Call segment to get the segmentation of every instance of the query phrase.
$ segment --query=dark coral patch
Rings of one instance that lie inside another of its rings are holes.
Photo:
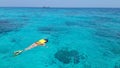
[[[18,41],[15,39],[11,39],[11,43],[12,42],[14,43]]]
[[[119,59],[117,63],[116,61],[114,68],[120,68],[120,61]]]
[[[47,27],[47,26],[43,27],[39,27],[38,30],[41,31],[64,31],[64,28],[62,27],[50,26]]]
[[[37,30],[42,31],[49,31],[47,32],[52,31],[56,31],[56,30],[50,27],[41,27]]]
[[[7,20],[0,20],[0,33],[4,33],[9,32],[16,30],[22,26],[22,24],[9,23],[11,22]]]
[[[119,39],[120,39],[120,31],[113,30],[109,29],[98,29],[95,34],[96,34],[96,36],[108,38]]]
[[[70,26],[79,26],[79,23],[73,22],[65,22],[65,25]]]
[[[24,21],[28,21],[29,19],[30,18],[26,15],[19,15],[21,16],[17,16],[19,17]]]
[[[103,53],[104,56],[108,56],[111,57],[112,55],[120,55],[120,46],[119,46],[119,42],[117,44],[116,41],[114,42],[113,40],[107,40],[107,41],[104,41],[105,43],[102,42],[103,44],[100,45],[100,47],[104,49],[104,52]],[[101,42],[100,43],[101,43]]]
[[[29,16],[23,15],[18,16],[20,17],[27,18]]]
[[[62,62],[62,63],[66,64],[70,63],[71,58],[70,57],[69,51],[65,50],[60,50],[55,53],[55,58]]]
[[[68,29],[64,27],[60,27],[52,26],[45,26],[43,27],[39,27],[38,30],[40,32],[47,34],[60,32],[64,33],[68,32]]]
[[[61,49],[62,50],[58,50],[55,54],[54,57],[61,62],[65,64],[74,63],[74,64],[78,64],[80,61],[81,57],[78,51],[77,50],[73,50]]]
[[[120,47],[118,46],[113,46],[109,49],[113,54],[117,55],[120,55]]]
[[[94,20],[95,18],[96,23],[99,22],[104,23],[102,22],[106,23],[104,22],[109,22],[113,20],[113,18],[107,17],[97,16],[93,16]]]
[[[6,54],[10,52],[11,49],[12,48],[7,45],[2,45],[0,49],[0,54]]]
[[[98,24],[92,22],[90,19],[90,21],[80,20],[77,22],[71,22],[69,21],[65,22],[65,25],[69,27],[74,27],[72,26],[81,27],[85,27],[96,28],[94,27]]]
[[[75,50],[71,50],[70,52],[70,56],[73,57],[73,61],[76,65],[77,64],[81,61],[79,60],[80,58],[79,52]]]

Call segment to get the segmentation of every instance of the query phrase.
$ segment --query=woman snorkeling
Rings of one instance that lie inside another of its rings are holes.
[[[29,50],[37,46],[45,46],[45,45],[48,41],[48,39],[42,39],[34,43],[28,47],[23,50],[18,50],[14,52],[14,56],[20,55],[22,52]]]

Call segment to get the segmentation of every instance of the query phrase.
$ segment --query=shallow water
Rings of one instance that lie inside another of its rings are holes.
[[[82,9],[75,8],[77,9],[70,8],[72,9],[68,9],[48,8],[0,8],[0,61],[0,68],[120,68],[120,9],[96,9],[88,9],[80,8]],[[16,57],[13,57],[13,52],[17,50],[26,48],[27,47],[38,40],[44,38],[49,38],[49,42],[45,45],[49,47],[48,48],[44,47],[37,47],[25,52],[20,55]]]

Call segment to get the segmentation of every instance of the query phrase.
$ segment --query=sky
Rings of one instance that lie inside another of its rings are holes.
[[[0,7],[108,7],[115,8],[113,7],[118,8],[120,7],[120,0],[0,0]]]

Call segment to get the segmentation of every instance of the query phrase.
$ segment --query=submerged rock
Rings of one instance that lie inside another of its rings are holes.
[[[74,64],[78,64],[80,61],[81,60],[87,59],[82,55],[81,56],[77,50],[73,50],[61,49],[62,50],[58,50],[54,55],[55,58],[61,62],[65,64],[74,63]]]

